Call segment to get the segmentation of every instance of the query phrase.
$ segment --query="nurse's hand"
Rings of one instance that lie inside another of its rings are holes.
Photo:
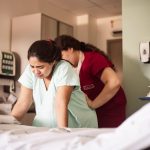
[[[85,93],[86,100],[88,105],[91,109],[96,109],[94,108],[93,107],[93,101],[90,99],[89,98]]]

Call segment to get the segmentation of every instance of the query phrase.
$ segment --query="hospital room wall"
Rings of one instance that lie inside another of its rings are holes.
[[[147,87],[150,85],[150,64],[145,64],[141,62],[140,63],[139,50],[139,45],[141,41],[150,41],[150,21],[149,17],[150,11],[150,1],[148,0],[123,0],[122,3],[122,7],[123,33],[123,64],[124,82],[124,86],[128,101],[127,108],[127,113],[128,117],[130,115],[137,110],[143,105],[149,101],[143,101],[138,99],[139,97],[144,96],[149,92],[150,88]]]

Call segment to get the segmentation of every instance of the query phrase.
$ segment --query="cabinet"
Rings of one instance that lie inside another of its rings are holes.
[[[58,35],[66,34],[72,36],[73,36],[73,27],[70,25],[69,25],[62,22],[57,23],[59,24],[58,27]]]
[[[57,27],[58,29],[58,24],[57,20],[54,19],[42,14],[41,23],[41,39],[53,39],[51,40],[55,39],[58,34]]]

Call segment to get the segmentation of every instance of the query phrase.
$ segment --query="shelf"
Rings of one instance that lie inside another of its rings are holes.
[[[150,97],[144,96],[146,97],[139,97],[139,99],[144,100],[150,100]]]

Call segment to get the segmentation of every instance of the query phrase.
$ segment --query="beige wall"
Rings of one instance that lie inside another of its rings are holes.
[[[89,15],[85,14],[87,15],[77,16],[76,19],[75,33],[75,37],[81,41],[88,42],[88,38],[89,32],[88,33],[89,25]]]
[[[9,51],[10,51],[10,42],[11,28],[11,22],[9,16],[5,14],[0,14],[0,50]]]
[[[97,34],[98,36],[97,27],[97,19],[87,14],[81,16],[77,16],[76,19],[76,23],[74,36],[81,41],[85,42],[89,43],[88,42],[93,44],[97,46]]]
[[[89,27],[89,43],[91,43],[97,46],[99,46],[97,44],[98,30],[97,31],[98,28],[97,19],[93,18],[95,17],[90,16]]]
[[[127,114],[130,115],[146,103],[146,101],[142,101],[137,98],[146,95],[149,91],[148,87],[146,86],[150,85],[150,64],[144,64],[140,62],[139,57],[139,43],[142,41],[150,41],[150,21],[149,17],[150,11],[150,1],[148,0],[123,0],[123,12],[122,10],[123,16],[123,61],[124,83],[124,87],[126,92],[128,101]]]
[[[58,8],[54,5],[51,4],[51,3],[44,1],[44,2],[41,0],[39,0],[39,12],[43,13],[58,20],[71,25],[74,26],[76,23],[76,16],[70,13],[67,13],[69,12],[62,9]]]
[[[40,0],[12,0],[14,1],[10,0],[5,0],[5,13],[9,14],[10,16],[11,17],[16,16],[25,15],[33,13],[37,13],[39,10],[39,3],[38,1]]]

